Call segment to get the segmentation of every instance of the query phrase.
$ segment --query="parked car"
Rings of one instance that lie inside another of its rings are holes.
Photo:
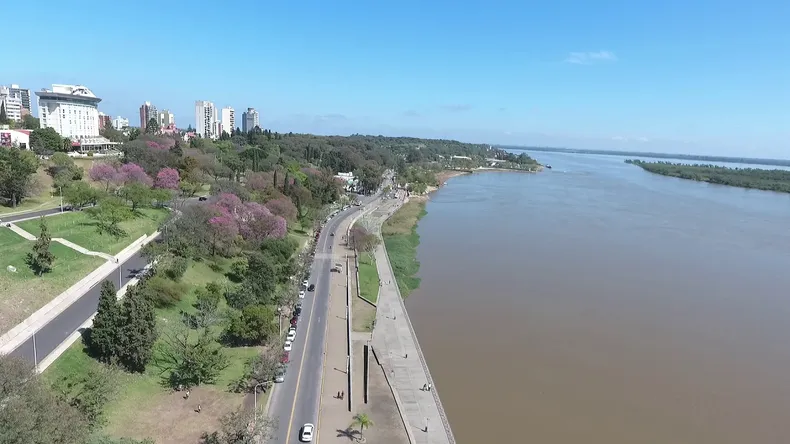
[[[297,307],[294,309],[294,313],[296,316],[300,316],[302,311],[302,309],[301,307]]]
[[[296,316],[295,316],[291,318],[290,323],[290,324],[294,326],[296,325],[298,321],[298,317]]]
[[[296,330],[289,330],[286,341],[286,344],[291,343],[295,340],[296,336]]]
[[[289,356],[289,352],[285,351],[283,354],[280,361],[282,364],[286,364],[290,362]]]
[[[305,298],[306,292],[304,290],[300,290],[298,296],[300,299],[304,299]]]
[[[203,196],[201,196],[197,199],[200,201],[206,201],[207,199],[207,197]]]
[[[286,340],[284,344],[284,351],[289,352],[292,350],[292,344],[293,344],[291,340]]]
[[[308,280],[306,278],[304,281],[303,279],[302,285],[305,287],[307,287],[309,284]]]
[[[313,292],[315,290],[315,286],[314,284],[310,284],[307,289],[308,292]]]

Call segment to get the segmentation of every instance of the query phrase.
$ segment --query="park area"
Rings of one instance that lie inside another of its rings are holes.
[[[104,409],[104,432],[113,436],[141,439],[152,438],[158,444],[197,442],[203,432],[218,429],[220,417],[238,409],[243,404],[245,394],[231,392],[231,387],[244,376],[248,368],[248,361],[258,354],[262,347],[222,347],[222,351],[227,357],[228,367],[224,369],[213,384],[204,384],[191,390],[190,396],[185,399],[185,393],[171,390],[166,382],[170,372],[162,353],[167,344],[164,339],[182,326],[184,317],[196,312],[194,305],[197,299],[196,290],[211,282],[227,282],[226,274],[230,266],[231,260],[218,258],[210,261],[192,262],[180,283],[189,289],[178,303],[171,307],[156,310],[157,326],[159,337],[154,347],[154,356],[144,373],[127,373],[119,370],[112,372],[113,386],[118,389]],[[44,377],[57,388],[62,389],[83,375],[104,365],[89,356],[83,342],[79,340],[71,347],[44,373]],[[268,395],[262,394],[257,402],[265,403]]]
[[[45,305],[58,295],[76,283],[85,276],[100,266],[105,261],[98,257],[85,255],[53,241],[50,248],[55,257],[51,272],[36,277],[26,262],[26,255],[32,251],[34,241],[29,241],[4,227],[0,231],[0,268],[0,328],[0,332],[5,332]],[[13,272],[8,270],[9,265],[17,270]]]
[[[46,218],[47,227],[52,237],[65,239],[89,250],[114,255],[142,236],[154,233],[168,216],[169,212],[165,209],[156,209],[145,208],[137,210],[134,217],[119,223],[120,228],[126,233],[121,236],[115,236],[109,233],[99,233],[98,224],[89,214],[92,209],[65,213],[60,215]],[[33,219],[16,224],[21,228],[37,237],[40,232],[40,220]]]
[[[419,287],[420,279],[416,276],[419,270],[419,263],[416,258],[418,245],[420,241],[416,229],[419,219],[425,215],[425,199],[411,199],[396,211],[382,226],[382,235],[393,271],[402,296],[405,300],[411,291]]]
[[[361,297],[372,303],[377,303],[379,288],[379,278],[374,257],[372,253],[368,252],[361,252],[358,259],[359,265],[359,285],[360,297]]]

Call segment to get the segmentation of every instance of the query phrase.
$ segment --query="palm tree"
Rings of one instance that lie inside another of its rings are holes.
[[[364,443],[364,436],[362,436],[362,433],[365,428],[369,428],[375,424],[373,422],[366,413],[357,413],[353,418],[351,426],[358,426],[360,430],[360,441]]]

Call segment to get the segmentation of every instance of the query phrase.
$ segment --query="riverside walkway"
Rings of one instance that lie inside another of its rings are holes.
[[[403,302],[383,243],[374,250],[377,269],[382,284],[380,290],[372,345],[384,369],[388,382],[392,388],[408,434],[411,444],[454,444],[455,440],[453,436],[443,408]],[[404,202],[399,199],[393,199],[385,203],[371,215],[373,224],[380,231],[381,224]],[[432,391],[422,389],[427,383],[432,385]]]

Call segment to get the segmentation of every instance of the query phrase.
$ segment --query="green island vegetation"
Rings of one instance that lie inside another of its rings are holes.
[[[733,168],[714,165],[688,164],[665,162],[649,162],[633,159],[626,159],[626,163],[635,165],[649,172],[666,176],[730,186],[780,192],[790,193],[790,171],[775,169],[771,170],[755,168]]]
[[[160,133],[154,121],[144,131],[103,129],[104,136],[121,143],[117,157],[75,159],[65,154],[72,146],[49,129],[35,128],[31,137],[32,152],[11,147],[0,151],[0,201],[14,211],[41,193],[39,175],[46,174],[50,196],[62,195],[66,205],[78,210],[45,218],[46,229],[36,222],[20,223],[40,238],[31,242],[6,229],[0,230],[3,251],[19,272],[2,276],[0,284],[22,289],[49,288],[49,294],[67,285],[63,277],[71,273],[77,280],[97,265],[95,260],[50,240],[60,236],[86,248],[111,253],[158,226],[161,242],[147,243],[142,252],[155,266],[117,301],[115,286],[105,281],[93,326],[38,378],[30,364],[9,356],[0,357],[0,396],[6,403],[0,412],[4,443],[98,444],[167,442],[237,443],[271,435],[278,421],[245,407],[244,399],[260,388],[267,393],[276,375],[289,370],[281,361],[284,330],[309,265],[308,244],[317,225],[342,202],[347,183],[334,176],[339,172],[354,172],[358,192],[371,193],[379,187],[386,168],[413,175],[410,180],[432,186],[439,183],[423,170],[441,171],[452,156],[468,156],[481,164],[507,153],[482,145],[443,140],[354,135],[349,137],[284,134],[256,128],[249,132],[223,133],[219,140],[193,138],[189,143]],[[418,239],[413,229],[425,203],[412,202],[383,229],[404,296],[417,285],[414,252]],[[370,253],[380,240],[373,234],[357,229],[353,241],[362,255],[364,294],[373,296],[378,277]],[[33,297],[19,290],[18,298]],[[205,203],[195,197],[207,195]],[[202,405],[202,415],[193,414]]]
[[[372,303],[377,303],[379,287],[379,278],[373,253],[374,248],[380,243],[380,239],[373,233],[369,232],[362,222],[358,222],[351,228],[350,233],[349,243],[358,253],[358,260],[359,296]]]
[[[621,156],[645,157],[659,159],[672,159],[688,161],[711,162],[724,162],[744,164],[786,166],[790,166],[790,160],[784,159],[769,159],[738,157],[716,156],[701,155],[645,152],[629,151],[601,150],[563,148],[541,147],[506,146],[502,145],[501,148],[524,151],[524,150],[542,152],[568,153],[589,154]]]

